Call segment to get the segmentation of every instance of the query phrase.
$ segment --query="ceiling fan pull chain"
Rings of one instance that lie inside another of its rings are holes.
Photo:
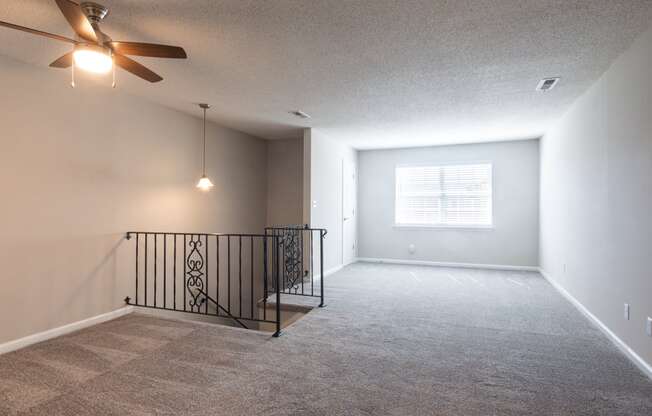
[[[75,88],[75,69],[74,71],[75,66],[74,61],[73,64],[71,66],[71,88]]]

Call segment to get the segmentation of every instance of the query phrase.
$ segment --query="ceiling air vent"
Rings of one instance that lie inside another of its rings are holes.
[[[310,119],[311,117],[311,116],[304,112],[299,110],[293,110],[295,111],[290,111],[290,115],[291,114],[303,119]]]
[[[551,90],[552,89],[557,85],[560,80],[560,77],[553,77],[549,78],[545,78],[541,80],[538,84],[536,88],[536,91],[546,92]]]

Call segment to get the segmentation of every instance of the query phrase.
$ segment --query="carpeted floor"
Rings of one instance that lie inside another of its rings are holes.
[[[0,357],[0,415],[352,415],[610,415],[652,415],[652,383],[545,281],[537,273],[527,273],[366,264],[358,262],[327,279],[327,308],[314,310],[287,329],[279,340],[262,333],[206,324],[171,321],[135,314]]]

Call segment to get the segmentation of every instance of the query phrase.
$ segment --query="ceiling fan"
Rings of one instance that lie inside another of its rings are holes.
[[[87,71],[97,73],[107,73],[117,66],[141,78],[153,83],[161,81],[163,78],[141,64],[127,57],[126,55],[165,58],[187,59],[186,51],[180,47],[147,43],[114,41],[106,34],[100,30],[99,24],[107,15],[110,9],[97,3],[84,1],[79,4],[69,0],[55,0],[57,5],[76,34],[76,40],[67,37],[9,23],[0,21],[1,26],[23,31],[61,41],[70,43],[74,46],[72,51],[60,57],[49,65],[54,68],[73,68],[73,78],[75,66]]]

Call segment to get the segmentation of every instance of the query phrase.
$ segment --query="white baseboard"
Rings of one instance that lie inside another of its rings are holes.
[[[327,270],[325,271],[324,272],[324,276],[326,277],[335,273],[339,271],[345,267],[347,265],[342,264]],[[314,275],[313,279],[315,280],[319,280],[321,277],[321,275],[317,274],[318,275]]]
[[[377,263],[399,264],[408,265],[432,266],[443,267],[452,267],[465,268],[498,270],[515,271],[539,271],[539,268],[535,266],[521,266],[505,265],[485,264],[465,263],[445,262],[441,262],[417,260],[390,259],[384,258],[368,258],[360,257],[356,260],[360,262]]]
[[[119,309],[103,314],[55,328],[15,340],[0,344],[0,354],[7,353],[13,351],[60,336],[107,321],[112,320],[130,313],[134,310],[132,306],[126,306]]]
[[[551,285],[590,321],[595,325],[646,375],[652,380],[652,366],[641,357],[594,315],[580,302],[575,298],[548,274],[541,268],[539,272]]]
[[[338,266],[337,266],[330,269],[324,272],[324,276],[328,276],[333,274],[343,269],[346,266],[343,264]]]

